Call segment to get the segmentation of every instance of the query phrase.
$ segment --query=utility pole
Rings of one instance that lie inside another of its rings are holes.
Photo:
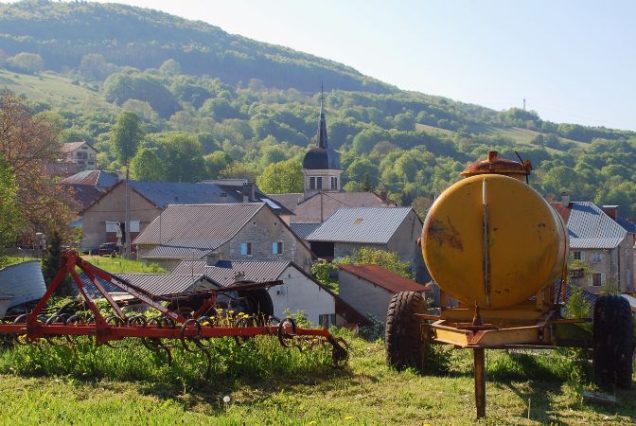
[[[130,204],[128,182],[129,184],[129,164],[127,164],[126,168],[125,185],[125,221],[124,228],[125,234],[124,251],[124,255],[126,258],[130,258],[131,254],[130,229],[130,209],[129,202]]]

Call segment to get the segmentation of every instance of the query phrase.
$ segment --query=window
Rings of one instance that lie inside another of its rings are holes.
[[[602,282],[602,274],[600,273],[593,273],[592,276],[592,285],[595,287],[601,287],[603,283]]]
[[[321,190],[323,187],[322,183],[323,179],[321,176],[315,177],[313,176],[309,178],[309,186],[310,190]]]
[[[583,260],[582,255],[583,254],[579,251],[574,251],[573,254],[573,259],[576,260]]]
[[[601,252],[593,252],[591,255],[591,260],[590,258],[591,263],[597,263],[602,261],[602,258],[603,256]]]
[[[322,314],[320,315],[319,316],[319,325],[323,328],[327,328],[331,326],[335,326],[336,324],[336,314]]]
[[[246,256],[251,256],[252,254],[252,246],[251,242],[242,242],[240,248],[240,254]]]
[[[273,242],[272,245],[272,254],[276,254],[281,255],[283,254],[283,242],[281,241],[277,241],[279,242]]]
[[[337,190],[338,188],[338,177],[331,177],[331,189],[333,190]]]

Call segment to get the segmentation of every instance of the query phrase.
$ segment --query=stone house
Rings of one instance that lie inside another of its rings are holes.
[[[222,185],[215,183],[185,183],[128,181],[128,205],[131,237],[131,241],[170,204],[232,203],[241,203],[247,201],[267,201],[266,196],[253,188],[253,186],[246,183]],[[117,242],[119,235],[123,235],[122,226],[126,219],[126,181],[119,181],[90,205],[79,213],[82,217],[83,236],[80,247],[84,250],[96,249],[102,242]],[[280,214],[288,212],[287,210],[275,205],[273,210]]]
[[[423,282],[427,276],[426,270],[420,249],[417,242],[422,230],[422,222],[411,207],[382,207],[380,208],[343,208],[336,211],[331,217],[309,234],[306,238],[312,250],[318,257],[329,259],[349,256],[362,247],[367,247],[391,251],[397,253],[400,259],[411,264],[413,272],[417,281]]]
[[[248,203],[198,204],[171,204],[148,225],[133,242],[138,248],[138,257],[146,261],[156,262],[169,269],[173,269],[180,261],[208,259],[211,263],[221,260],[284,260],[293,262],[309,272],[313,255],[307,244],[295,235],[284,221],[265,203]]]
[[[425,286],[409,279],[404,278],[393,272],[376,265],[348,264],[340,264],[339,269],[339,296],[347,303],[360,313],[374,318],[382,323],[386,323],[386,315],[391,298],[398,292],[405,291],[425,292]]]
[[[565,196],[560,203],[551,203],[567,224],[570,248],[570,261],[580,261],[584,267],[570,269],[570,281],[593,292],[598,293],[604,285],[615,285],[623,292],[633,291],[634,251],[634,239],[633,234],[629,232],[601,208],[591,202],[574,201],[570,202],[569,197]],[[616,206],[608,206],[607,210],[611,215]]]
[[[62,152],[65,157],[61,160],[66,163],[76,164],[82,170],[91,170],[96,169],[96,160],[97,150],[85,141],[65,143],[62,147]]]

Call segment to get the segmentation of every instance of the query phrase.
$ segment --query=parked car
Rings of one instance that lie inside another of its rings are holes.
[[[114,243],[111,242],[101,243],[97,251],[98,256],[99,255],[108,255],[113,256],[121,253],[121,247]]]

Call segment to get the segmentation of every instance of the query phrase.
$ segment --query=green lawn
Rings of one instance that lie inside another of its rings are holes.
[[[240,347],[230,341],[220,344],[211,377],[202,379],[200,359],[177,356],[171,368],[160,362],[143,348],[109,349],[89,350],[82,346],[75,349],[44,345],[39,349],[20,346],[0,354],[0,390],[3,396],[3,421],[8,424],[59,423],[104,424],[215,424],[330,425],[334,424],[457,425],[474,423],[473,386],[469,351],[448,351],[449,369],[445,375],[421,375],[411,371],[398,373],[385,367],[383,344],[346,335],[352,346],[350,363],[343,370],[329,367],[327,352],[312,353],[280,348],[274,338],[266,338]],[[500,351],[488,351],[487,417],[479,424],[625,424],[636,421],[636,391],[618,392],[620,405],[614,408],[582,404],[578,375],[581,366],[565,355],[512,356]],[[229,404],[222,403],[225,396],[230,398]]]
[[[93,265],[112,273],[167,273],[167,271],[157,264],[146,264],[140,261],[125,259],[121,257],[99,256],[82,255],[81,257]]]

